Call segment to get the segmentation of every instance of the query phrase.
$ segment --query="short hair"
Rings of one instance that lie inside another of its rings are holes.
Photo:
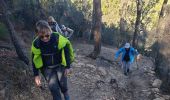
[[[63,25],[62,24],[61,29],[66,29],[65,25]]]
[[[44,20],[39,20],[36,24],[36,31],[37,33],[41,32],[42,33],[46,33],[48,31],[52,32],[52,31],[48,23],[49,22],[47,22]]]
[[[53,16],[49,16],[48,18],[48,22],[56,22],[56,21]]]

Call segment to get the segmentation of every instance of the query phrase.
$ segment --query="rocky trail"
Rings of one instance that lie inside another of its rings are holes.
[[[85,57],[90,53],[88,52],[93,50],[93,46],[85,44],[78,44],[74,46],[80,48],[76,48],[77,55],[76,56],[76,60],[73,64],[74,73],[69,79],[71,84],[70,85],[70,93],[72,93],[75,95],[72,95],[73,100],[170,100],[170,96],[166,95],[162,95],[160,90],[159,89],[161,82],[155,75],[154,69],[154,65],[150,57],[142,57],[142,59],[138,62],[134,62],[131,69],[131,73],[127,76],[124,75],[119,61],[113,61],[115,50],[113,49],[104,47],[102,48],[101,57],[95,60]],[[106,58],[108,60],[106,60],[102,58]],[[85,50],[82,48],[86,48]]]
[[[94,60],[86,56],[93,50],[93,46],[88,44],[82,43],[78,44],[74,42],[74,45],[76,56],[75,62],[72,65],[73,70],[73,74],[68,77],[69,87],[69,92],[72,100],[170,100],[170,95],[163,95],[160,90],[161,81],[156,76],[154,70],[154,65],[151,58],[147,57],[143,57],[140,61],[136,62],[132,65],[131,72],[128,76],[125,76],[122,71],[121,65],[119,60],[115,61],[113,60],[115,49],[110,47],[102,47],[102,51],[100,57]],[[2,48],[0,50],[0,68],[1,66],[0,75],[0,100],[52,100],[45,82],[42,89],[38,88],[34,85],[33,77],[30,68],[26,67],[25,68],[25,64],[18,60],[17,56],[13,50],[10,50]]]

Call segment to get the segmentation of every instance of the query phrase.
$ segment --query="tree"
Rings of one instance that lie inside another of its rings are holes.
[[[167,7],[168,0],[164,0],[160,11],[158,22],[155,37],[154,35],[155,41],[155,46],[153,48],[153,57],[155,60],[155,62],[156,68],[154,69],[160,73],[160,75],[164,75],[160,72],[161,67],[165,67],[164,68],[168,66],[169,64],[170,63],[166,61],[166,60],[169,56],[170,55],[164,54],[163,53],[162,55],[161,50],[165,50],[163,51],[165,52],[169,50],[168,45],[168,43],[166,47],[162,46],[164,47],[161,47],[161,44],[164,44],[162,43],[168,41],[169,36],[165,34],[169,34],[170,31],[166,29],[169,29],[169,27],[165,27],[170,25],[168,25],[169,21],[170,20],[166,20],[169,19],[170,14],[165,14],[165,11]],[[170,79],[166,77],[165,76],[163,80],[167,80],[166,79],[168,80],[167,83],[170,84]],[[160,57],[162,56],[166,57],[164,59],[162,58]],[[170,66],[168,69],[168,74],[169,72]],[[165,63],[162,61],[165,60]]]
[[[102,14],[101,9],[101,0],[93,0],[93,10],[92,25],[92,33],[94,37],[95,44],[94,45],[94,49],[92,53],[90,55],[91,58],[96,59],[100,53],[101,49],[101,18]]]
[[[127,32],[127,27],[126,14],[127,13],[128,1],[125,0],[121,0],[121,4],[120,15],[120,21],[119,25],[120,29],[120,36],[118,36],[118,47],[122,45],[122,42],[123,44],[126,40],[127,42],[127,36],[126,38],[127,35],[126,30]]]
[[[47,17],[45,13],[45,11],[42,6],[40,0],[36,0],[37,2],[37,9],[39,10],[41,18],[46,19]]]
[[[163,4],[162,5],[161,11],[159,17],[159,19],[164,16],[165,12],[165,8],[168,2],[168,0],[164,0]]]
[[[9,30],[11,39],[15,47],[17,55],[18,55],[18,57],[28,65],[29,64],[29,60],[25,54],[24,53],[18,40],[19,40],[16,35],[16,30],[15,32],[14,27],[10,20],[9,13],[10,15],[10,11],[8,9],[6,4],[4,0],[0,0],[0,4],[2,8],[3,12],[2,10],[3,14],[2,17],[3,15],[4,22],[8,29]]]
[[[161,20],[166,20],[164,19],[163,18],[164,14],[165,16],[165,11],[168,1],[169,0],[164,0],[163,2],[159,16],[157,27],[156,31],[157,35],[156,33],[154,37],[157,39],[155,39],[157,43],[159,41],[159,39],[163,33],[163,31],[162,33],[163,29],[162,26],[163,26],[164,26],[165,23],[162,23],[161,22]],[[156,62],[157,61],[159,60],[159,48],[158,44],[157,44],[155,50],[156,50],[154,55],[156,56],[154,57]],[[163,25],[161,25],[162,24],[163,24]]]
[[[137,15],[135,25],[135,29],[133,37],[132,46],[135,47],[137,46],[137,39],[140,28],[141,19],[142,7],[142,0],[136,0],[137,10]]]

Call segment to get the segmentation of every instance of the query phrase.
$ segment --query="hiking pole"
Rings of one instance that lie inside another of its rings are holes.
[[[136,64],[137,69],[136,67],[137,71],[139,69],[138,66],[138,62],[136,58],[136,62],[135,60]]]

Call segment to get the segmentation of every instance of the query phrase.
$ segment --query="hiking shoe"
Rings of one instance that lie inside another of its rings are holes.
[[[123,74],[126,76],[129,74],[126,72]]]
[[[64,96],[65,100],[70,100],[70,98],[67,94],[67,96]]]

